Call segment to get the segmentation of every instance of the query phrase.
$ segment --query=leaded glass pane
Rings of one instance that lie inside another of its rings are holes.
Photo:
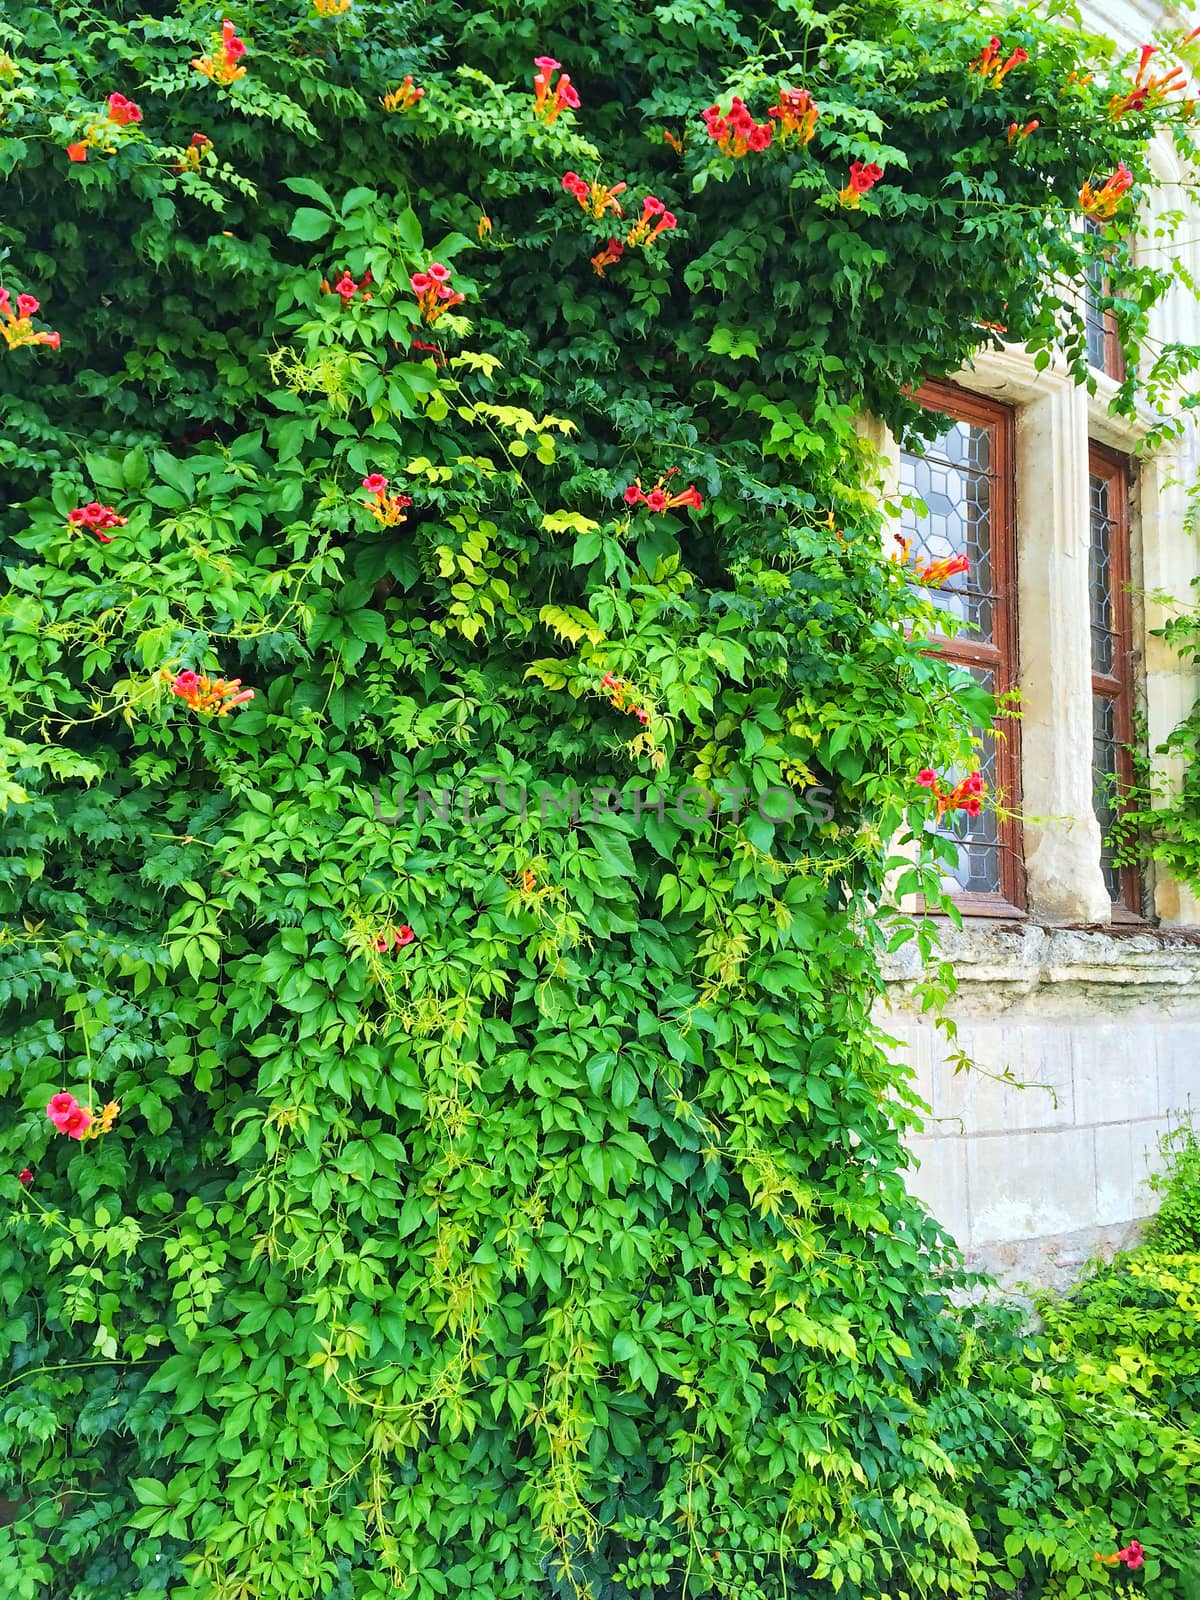
[[[990,729],[982,734],[977,766],[987,784],[984,810],[975,818],[959,810],[947,816],[938,831],[944,837],[953,841],[957,850],[957,864],[943,870],[945,887],[965,893],[998,895],[1001,891],[1001,851],[998,816],[989,803],[997,796],[997,735]],[[994,690],[994,676],[988,671],[973,669],[973,674],[988,690]],[[967,773],[954,772],[947,776],[946,785],[951,786]]]
[[[969,570],[950,579],[943,587],[927,591],[931,603],[967,623],[984,642],[993,640],[993,586],[991,553],[992,429],[959,420],[927,447],[923,456],[904,451],[901,456],[901,487],[904,494],[918,497],[926,507],[925,515],[910,507],[901,512],[901,533],[911,542],[911,557],[929,561],[965,554],[970,564]]]
[[[1092,671],[1110,676],[1115,672],[1117,659],[1116,621],[1113,595],[1112,542],[1113,529],[1110,478],[1093,474],[1090,478],[1090,538],[1089,571]]]
[[[1117,818],[1117,789],[1119,740],[1117,729],[1117,705],[1115,701],[1097,694],[1093,699],[1093,804],[1101,832],[1101,866],[1112,900],[1119,901],[1122,897],[1121,871],[1114,863],[1108,835]]]

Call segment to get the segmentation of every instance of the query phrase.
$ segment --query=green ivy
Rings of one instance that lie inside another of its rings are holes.
[[[909,386],[959,369],[997,325],[1087,381],[1083,326],[1066,293],[1103,254],[1133,373],[1149,309],[1173,276],[1133,264],[1123,212],[1095,236],[1077,229],[1079,192],[1127,162],[1146,195],[1150,133],[1191,126],[1173,103],[1108,117],[1132,70],[1070,21],[892,0],[819,10],[793,0],[368,4],[326,17],[294,0],[231,5],[246,74],[223,86],[190,65],[219,49],[223,13],[195,3],[11,4],[0,24],[0,282],[43,303],[32,326],[62,339],[5,354],[0,472],[4,852],[0,871],[4,1208],[0,1489],[16,1508],[0,1532],[0,1580],[18,1600],[636,1597],[1027,1593],[1072,1597],[1110,1584],[1088,1541],[1131,1536],[1175,1435],[1135,1414],[1114,1437],[1079,1414],[1069,1376],[951,1308],[955,1251],[905,1189],[903,1135],[920,1113],[872,1018],[884,949],[934,932],[891,909],[885,885],[938,902],[938,865],[950,859],[915,773],[962,763],[991,704],[968,677],[922,652],[935,612],[882,550],[885,519],[859,417],[929,436]],[[783,87],[807,87],[821,110],[813,142],[724,157],[699,114],[739,93],[761,123]],[[1188,1449],[1173,1460],[1147,1576],[1183,1593],[1186,1504],[1200,1471]],[[583,103],[550,121],[533,115],[532,57],[562,57]],[[54,1092],[120,1108],[111,1131],[75,1143],[44,1112]],[[239,680],[255,697],[223,717],[191,711],[178,674]],[[408,280],[437,261],[463,298],[426,326]],[[1117,404],[1159,401],[1195,356],[1168,349]],[[626,218],[592,217],[561,184],[568,170],[621,191]],[[994,29],[1029,59],[996,87],[970,69]],[[677,224],[595,271],[654,196]],[[702,500],[660,513],[623,499],[634,480]],[[124,519],[105,544],[70,514],[96,501]],[[884,168],[857,207],[840,199],[856,160]],[[425,91],[406,111],[380,105],[409,76]],[[1061,1452],[1051,1380],[1076,1428]],[[114,92],[143,113],[112,121]]]
[[[1110,834],[1118,864],[1159,862],[1171,876],[1200,890],[1200,762],[1196,761],[1200,744],[1200,699],[1155,751],[1157,758],[1167,757],[1170,776],[1154,767],[1143,742],[1133,747],[1133,782],[1127,795],[1116,797],[1124,802]],[[1182,662],[1195,663],[1200,657],[1200,605],[1195,601],[1172,601],[1176,612],[1157,633]],[[1200,596],[1200,581],[1194,581],[1193,590]]]
[[[1170,1129],[1161,1142],[1161,1153],[1165,1160],[1164,1168],[1150,1177],[1150,1185],[1161,1197],[1159,1208],[1148,1229],[1148,1240],[1156,1249],[1166,1253],[1200,1252],[1200,1142],[1190,1122],[1183,1122]]]

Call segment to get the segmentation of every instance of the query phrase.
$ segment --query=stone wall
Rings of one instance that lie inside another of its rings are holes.
[[[1145,1179],[1160,1165],[1159,1143],[1170,1122],[1200,1112],[1200,935],[1176,931],[1093,931],[978,923],[946,934],[945,953],[955,961],[960,990],[950,1010],[958,1026],[954,1044],[914,1010],[915,951],[895,957],[889,1008],[879,1019],[914,1073],[914,1089],[930,1109],[922,1134],[911,1140],[914,1162],[911,1186],[955,1236],[971,1264],[984,1267],[1008,1283],[1062,1284],[1090,1257],[1130,1242],[1156,1203]],[[955,1071],[959,1050],[974,1063]]]

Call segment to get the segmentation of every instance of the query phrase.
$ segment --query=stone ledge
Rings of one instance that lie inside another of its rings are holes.
[[[985,985],[1009,998],[1060,987],[1134,994],[1141,992],[1200,999],[1200,932],[1143,928],[1099,929],[1048,927],[1031,922],[994,922],[979,920],[957,929],[947,922],[940,931],[940,956],[952,963],[958,979],[960,996],[968,995],[973,984]],[[883,971],[887,984],[901,987],[914,984],[923,976],[919,951],[911,944],[884,958]]]

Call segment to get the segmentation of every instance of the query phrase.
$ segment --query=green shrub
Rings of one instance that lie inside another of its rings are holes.
[[[991,704],[970,678],[921,653],[932,612],[881,551],[883,516],[854,423],[869,408],[900,432],[918,419],[905,385],[957,369],[996,324],[1085,375],[1084,329],[1061,291],[1103,251],[1131,358],[1171,267],[1135,267],[1124,214],[1096,236],[1077,230],[1079,191],[1126,161],[1148,187],[1147,140],[1170,108],[1106,114],[1129,80],[1105,42],[1023,11],[994,24],[1029,60],[997,86],[972,70],[994,21],[961,7],[887,2],[819,13],[789,0],[355,5],[332,17],[280,0],[233,6],[246,75],[221,86],[188,64],[220,53],[222,14],[203,6],[10,2],[0,26],[3,285],[38,297],[62,349],[18,343],[4,355],[0,490],[5,648],[0,658],[5,1146],[0,1490],[18,1504],[0,1539],[0,1585],[16,1600],[638,1597],[981,1594],[993,1583],[1069,1597],[1109,1584],[1089,1552],[1144,1502],[1179,1434],[1136,1412],[1119,1426],[1051,1363],[965,1325],[947,1303],[950,1244],[904,1190],[902,1133],[916,1114],[871,1019],[885,944],[929,935],[886,909],[887,844],[907,829],[929,845],[899,884],[937,896],[920,768],[954,764]],[[821,107],[817,139],[726,158],[706,136],[701,110],[737,90],[758,116],[802,83]],[[678,226],[614,259],[612,208],[596,219],[562,185],[569,171],[623,190],[625,239],[652,195]],[[1193,1454],[1178,1449],[1149,1576],[1175,1594]],[[585,104],[550,121],[535,116],[530,59],[548,50],[566,60]],[[77,1143],[46,1120],[55,1092],[121,1107],[109,1132]],[[409,281],[436,261],[465,298],[427,323]],[[206,716],[200,676],[242,680],[255,694],[225,716]],[[701,497],[662,513],[623,496],[636,479]],[[877,163],[886,178],[852,205],[850,162]],[[380,105],[408,74],[426,90],[408,110]]]
[[[1147,1243],[1167,1254],[1200,1251],[1200,1142],[1190,1121],[1171,1128],[1161,1144],[1166,1164],[1163,1170],[1150,1176],[1150,1186],[1161,1197],[1158,1211],[1147,1228]]]
[[[1200,1474],[1196,1403],[1200,1390],[1200,1258],[1139,1255],[1097,1269],[1071,1295],[1038,1297],[1043,1332],[1031,1334],[1024,1311],[990,1307],[965,1315],[968,1329],[956,1375],[962,1388],[945,1390],[930,1410],[944,1424],[938,1439],[972,1487],[972,1523],[994,1590],[1075,1597],[1095,1583],[1135,1583],[1191,1595],[1200,1576],[1200,1546],[1194,1510]],[[1132,1538],[1145,1546],[1145,1566],[1136,1575],[1119,1566],[1114,1574],[1096,1558],[1126,1546]]]

